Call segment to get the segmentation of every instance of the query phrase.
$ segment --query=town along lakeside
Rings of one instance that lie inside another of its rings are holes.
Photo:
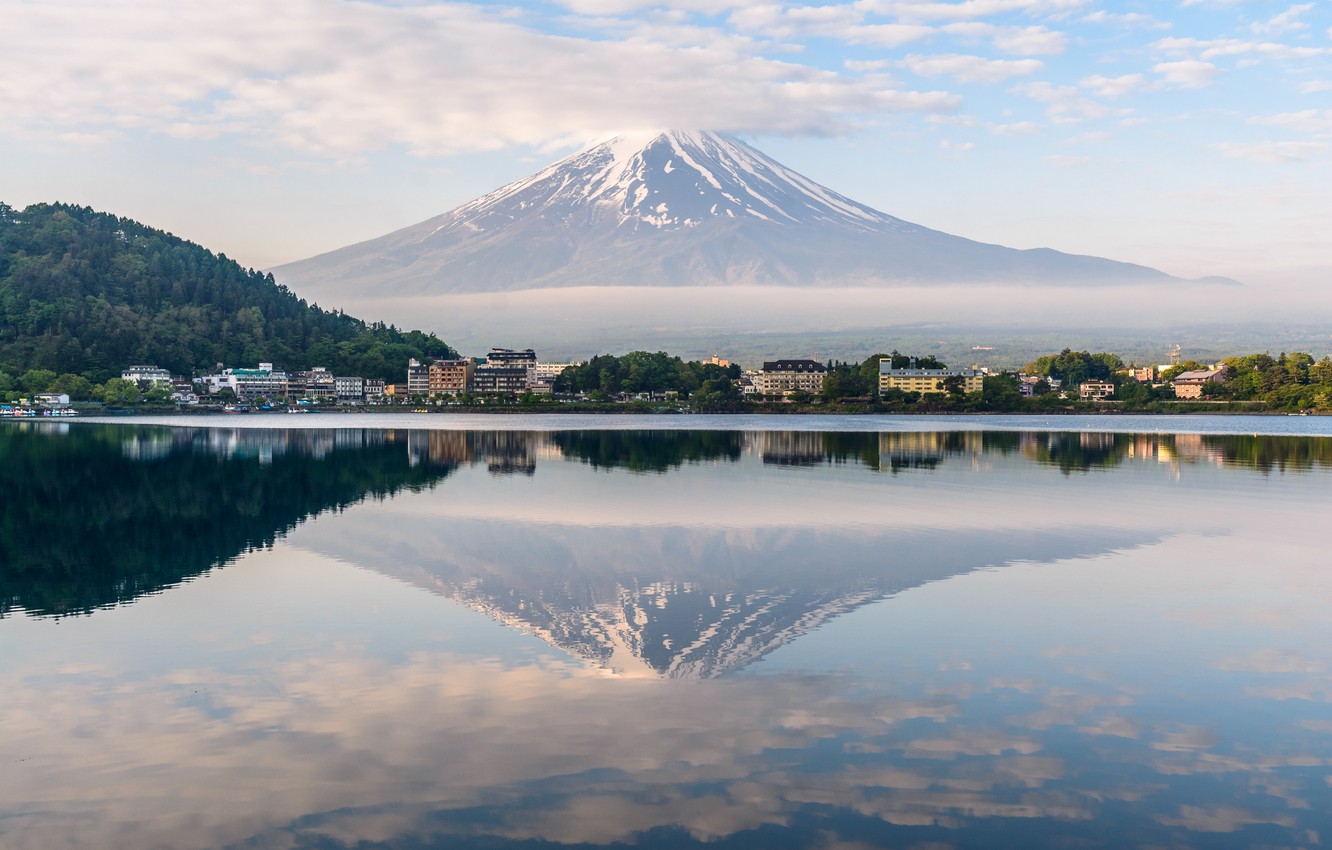
[[[336,376],[325,368],[288,372],[270,363],[187,379],[152,366],[132,366],[104,385],[99,404],[83,405],[55,388],[18,399],[22,411],[7,405],[0,412],[67,412],[70,407],[88,412],[330,412],[640,413],[895,414],[1308,413],[1332,412],[1332,358],[1315,359],[1307,353],[1244,355],[1205,364],[1181,359],[1176,348],[1168,365],[1126,365],[1116,354],[1061,351],[1012,371],[949,367],[933,357],[914,357],[897,353],[875,355],[860,363],[790,359],[763,362],[761,369],[745,370],[719,357],[687,363],[663,352],[600,355],[582,363],[542,363],[531,350],[493,349],[487,357],[408,362],[405,383]],[[30,373],[20,379],[25,389],[60,380]]]

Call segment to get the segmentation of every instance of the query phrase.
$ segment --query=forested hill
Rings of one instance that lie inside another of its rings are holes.
[[[225,256],[134,221],[82,207],[59,204],[36,204],[19,211],[0,202],[0,371],[17,376],[34,369],[81,375],[102,382],[132,364],[154,364],[181,375],[223,364],[249,367],[266,360],[292,370],[322,365],[337,373],[400,381],[409,358],[457,356],[440,338],[417,331],[406,332],[307,304],[268,275],[243,267]]]

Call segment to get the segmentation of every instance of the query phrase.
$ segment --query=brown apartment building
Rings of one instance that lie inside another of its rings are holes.
[[[474,362],[469,359],[436,360],[428,365],[428,392],[429,396],[458,395],[468,390],[475,367]]]

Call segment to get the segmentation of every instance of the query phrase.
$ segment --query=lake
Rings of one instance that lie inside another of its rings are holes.
[[[1332,833],[1332,572],[1327,522],[1332,501],[1332,419],[1313,417],[595,417],[310,415],[0,423],[0,840],[4,848],[667,848],[1314,847]]]

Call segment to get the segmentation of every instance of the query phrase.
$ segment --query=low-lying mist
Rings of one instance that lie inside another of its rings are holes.
[[[1332,350],[1332,298],[1325,292],[1261,289],[1250,286],[1175,285],[1066,289],[958,285],[885,289],[811,289],[776,287],[584,287],[477,294],[355,299],[336,305],[357,316],[436,332],[465,355],[480,355],[493,346],[535,348],[543,360],[581,359],[599,353],[619,353],[635,349],[664,350],[689,358],[719,353],[747,366],[778,357],[860,359],[879,351],[948,352],[953,360],[998,366],[1022,365],[1037,353],[1068,347],[1115,351],[1139,362],[1161,362],[1171,344],[1186,345],[1185,357],[1207,358],[1256,350],[1305,350],[1320,357]]]

